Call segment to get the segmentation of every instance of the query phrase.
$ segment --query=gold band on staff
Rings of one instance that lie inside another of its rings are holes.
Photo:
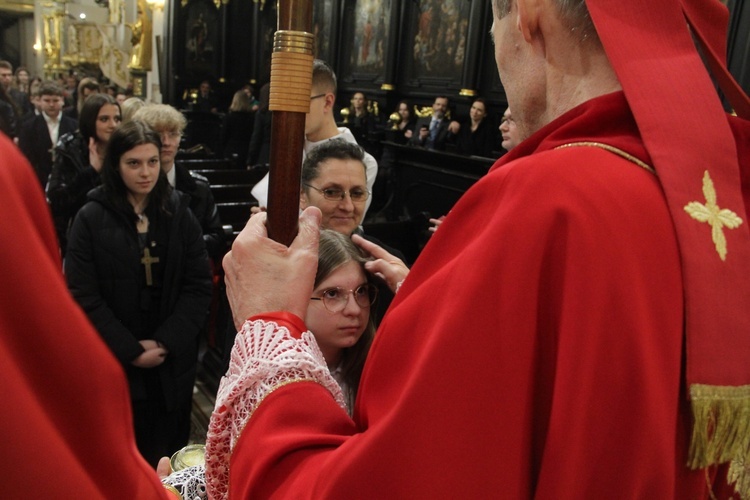
[[[280,30],[275,33],[271,65],[271,80],[269,102],[269,110],[308,113],[310,108],[310,92],[312,84],[312,70],[314,46],[314,34],[298,31]]]
[[[315,41],[314,35],[310,33],[300,31],[282,30],[277,30],[274,36],[274,51],[296,52],[302,54],[312,54]]]

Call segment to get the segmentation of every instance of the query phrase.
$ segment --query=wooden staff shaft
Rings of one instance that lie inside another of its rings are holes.
[[[270,154],[268,213],[267,225],[269,237],[286,245],[290,245],[298,231],[301,163],[306,112],[309,112],[314,40],[311,34],[312,16],[312,0],[279,0],[277,8],[278,16],[278,30],[275,35],[272,59],[269,108],[272,112],[272,124]]]

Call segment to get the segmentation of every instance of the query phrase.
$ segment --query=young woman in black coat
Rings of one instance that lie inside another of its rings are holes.
[[[211,293],[211,278],[206,251],[199,224],[189,209],[187,197],[172,190],[160,168],[159,158],[160,138],[150,128],[139,122],[130,122],[113,133],[102,167],[102,185],[89,194],[89,202],[78,212],[70,232],[65,270],[70,290],[124,368],[129,380],[137,445],[142,454],[153,465],[188,443],[192,394],[196,369],[199,331],[205,320]]]
[[[108,94],[94,94],[87,97],[78,117],[78,130],[61,136],[55,148],[53,166],[46,189],[63,257],[66,255],[68,231],[77,212],[87,201],[86,194],[101,183],[100,174],[107,145],[113,132],[121,125],[121,112],[119,104]]]

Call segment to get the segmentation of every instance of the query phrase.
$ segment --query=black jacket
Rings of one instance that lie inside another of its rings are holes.
[[[459,132],[455,137],[456,146],[458,154],[470,156],[472,155],[491,158],[493,152],[499,144],[499,132],[496,126],[490,122],[489,118],[485,117],[480,123],[476,131],[471,132],[471,119],[462,124]]]
[[[238,158],[243,162],[248,151],[254,126],[255,116],[255,112],[231,111],[224,115],[222,125],[222,149],[224,158]]]
[[[219,214],[207,179],[187,169],[179,164],[175,164],[175,179],[176,189],[190,196],[189,206],[201,226],[203,237],[209,256],[216,261],[222,257],[226,248],[225,238]]]
[[[199,225],[188,206],[188,198],[176,191],[172,191],[168,206],[171,216],[156,212],[156,207],[148,207],[146,212],[151,222],[147,239],[156,241],[161,251],[162,279],[158,304],[158,326],[152,329],[144,318],[144,311],[151,293],[145,285],[145,273],[134,214],[116,207],[100,186],[89,194],[89,202],[80,210],[71,229],[65,271],[70,291],[125,369],[130,383],[131,397],[135,400],[146,398],[145,369],[136,368],[130,363],[144,351],[138,340],[151,339],[164,343],[169,352],[167,360],[157,368],[167,408],[171,409],[191,397],[197,363],[198,335],[205,320],[211,295],[211,273]]]
[[[47,185],[49,177],[54,165],[54,156],[52,152],[55,145],[51,141],[48,127],[43,114],[40,114],[22,124],[18,132],[19,140],[19,147],[34,168],[43,188]],[[58,135],[59,141],[67,134],[75,131],[78,125],[75,121],[61,115]]]
[[[253,132],[250,141],[246,163],[248,167],[269,164],[270,150],[271,126],[272,112],[267,109],[262,108],[256,111]]]
[[[0,131],[2,132],[10,138],[18,137],[19,128],[19,120],[18,120],[12,104],[0,99]]]
[[[424,117],[418,119],[415,125],[411,139],[409,139],[409,145],[424,147],[428,149],[441,150],[445,150],[446,142],[449,136],[449,132],[448,128],[450,121],[445,117],[438,123],[434,141],[430,140],[429,136],[423,140],[420,140],[419,135],[419,131],[421,127],[426,126],[429,130],[431,123],[432,117]]]
[[[11,88],[8,93],[10,98],[15,102],[19,115],[22,115],[32,110],[33,109],[33,105],[30,100],[29,94],[26,93],[15,88]]]
[[[68,230],[77,212],[86,202],[87,193],[101,183],[100,175],[89,163],[89,152],[87,143],[79,132],[75,132],[61,136],[55,151],[55,158],[46,191],[61,249],[62,255],[66,254]]]

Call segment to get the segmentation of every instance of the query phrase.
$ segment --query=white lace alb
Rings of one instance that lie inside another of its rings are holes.
[[[293,338],[288,329],[272,321],[255,320],[245,322],[235,341],[227,374],[222,379],[217,395],[215,408],[208,429],[206,449],[206,485],[210,499],[222,499],[228,497],[229,471],[229,460],[242,431],[256,409],[268,395],[279,388],[294,382],[312,381],[320,384],[328,390],[342,409],[347,409],[340,387],[330,374],[323,356],[311,331],[304,332],[301,339]]]

